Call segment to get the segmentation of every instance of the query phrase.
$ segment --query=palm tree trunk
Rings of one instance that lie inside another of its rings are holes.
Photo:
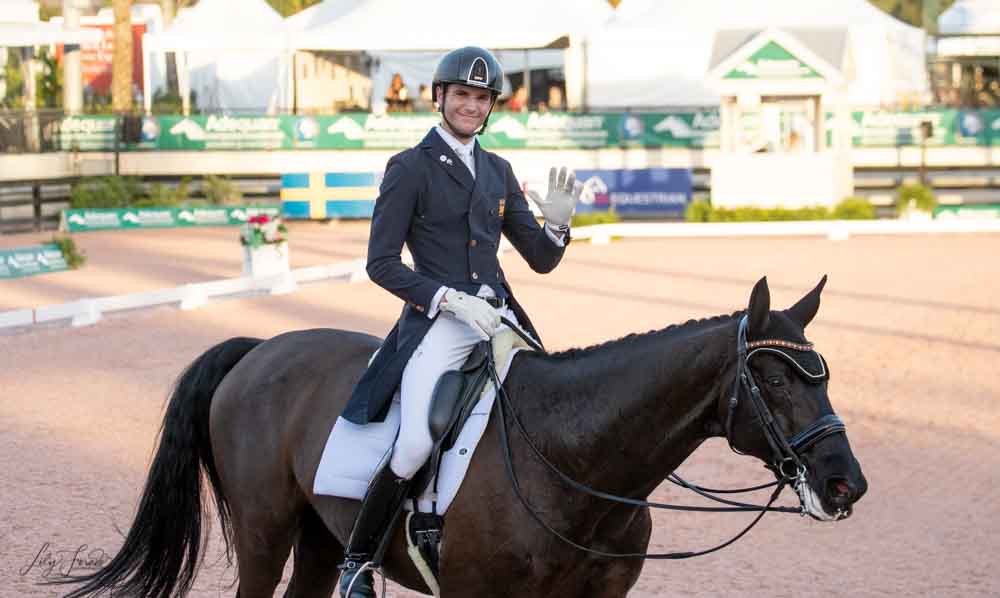
[[[114,46],[112,80],[112,110],[117,113],[130,112],[132,107],[133,62],[132,29],[130,12],[132,1],[128,0],[114,0],[113,4],[114,20]]]

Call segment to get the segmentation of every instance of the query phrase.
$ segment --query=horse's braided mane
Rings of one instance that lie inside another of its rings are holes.
[[[574,360],[583,358],[601,350],[620,345],[628,345],[640,340],[661,335],[667,338],[684,333],[689,333],[702,327],[730,320],[744,314],[746,311],[740,310],[727,315],[721,315],[700,319],[692,319],[682,323],[670,325],[663,329],[653,330],[642,333],[632,333],[620,338],[606,341],[584,348],[572,348],[562,351],[548,354],[547,357],[558,360]]]

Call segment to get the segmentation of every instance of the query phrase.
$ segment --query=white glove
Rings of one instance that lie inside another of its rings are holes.
[[[501,324],[500,315],[491,305],[481,298],[452,289],[448,289],[445,293],[440,304],[439,309],[450,313],[463,322],[470,326],[485,340],[489,340],[495,333]]]
[[[583,186],[577,188],[575,184],[575,173],[562,166],[557,175],[556,167],[551,167],[549,175],[549,184],[546,199],[543,201],[536,191],[529,190],[528,194],[531,199],[538,207],[542,213],[546,223],[556,228],[564,228],[569,226]]]

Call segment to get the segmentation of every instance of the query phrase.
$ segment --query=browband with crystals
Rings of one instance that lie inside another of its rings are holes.
[[[763,347],[781,347],[801,351],[813,351],[815,346],[811,343],[796,343],[789,341],[774,339],[765,339],[763,340],[751,341],[747,343],[748,350]]]

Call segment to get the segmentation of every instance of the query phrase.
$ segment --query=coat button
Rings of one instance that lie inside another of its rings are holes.
[[[489,213],[490,213],[491,216],[495,215],[495,209],[491,208]]]
[[[475,272],[472,273],[472,277],[474,280],[478,280],[478,274]]]
[[[470,239],[469,246],[472,247],[476,247],[478,243],[476,239],[472,239],[471,241]]]

